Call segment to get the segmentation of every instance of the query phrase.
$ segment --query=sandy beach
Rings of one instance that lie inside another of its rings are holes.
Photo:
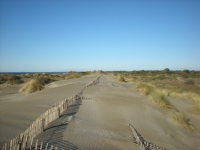
[[[135,84],[127,82],[127,83],[120,82],[116,79],[107,75],[102,75],[98,84],[86,88],[83,93],[84,100],[78,101],[63,113],[61,117],[50,124],[48,129],[43,133],[36,137],[39,141],[48,142],[61,148],[68,149],[98,150],[103,149],[125,149],[123,150],[131,149],[139,150],[139,147],[135,144],[135,140],[133,136],[132,131],[128,125],[129,124],[133,125],[146,141],[150,142],[160,147],[171,150],[177,150],[200,149],[200,126],[200,117],[196,115],[191,114],[189,110],[191,106],[190,102],[180,100],[173,98],[169,98],[172,104],[189,117],[191,122],[197,129],[197,131],[193,133],[187,131],[172,120],[168,115],[167,111],[155,106],[148,101],[148,97],[145,97],[135,90]],[[0,146],[7,142],[22,132],[37,118],[44,112],[51,107],[52,104],[78,93],[86,84],[99,76],[98,74],[94,75],[89,75],[79,78],[54,82],[47,85],[44,90],[27,95],[13,91],[13,95],[2,91],[0,98],[0,111],[1,115],[0,122]],[[59,124],[64,121],[66,124]]]

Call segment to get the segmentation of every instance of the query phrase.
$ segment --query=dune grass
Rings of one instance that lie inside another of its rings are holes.
[[[4,83],[13,84],[18,84],[22,83],[21,76],[17,76],[9,74],[4,74],[0,75],[0,84]]]
[[[186,119],[185,114],[180,112],[176,110],[172,110],[171,114],[170,115],[174,120],[187,130],[191,132],[195,131],[196,130],[194,126],[191,124],[190,124],[188,119]]]
[[[143,83],[141,83],[137,85],[136,89],[141,93],[144,95],[149,96],[151,101],[152,102],[156,105],[162,108],[167,109],[172,109],[173,107],[169,100],[166,99],[165,95],[156,88],[154,86],[147,84]]]
[[[72,71],[66,74],[53,74],[43,73],[27,74],[23,75],[25,81],[27,81],[19,91],[20,92],[25,92],[26,94],[31,93],[42,90],[44,86],[45,85],[52,82],[57,81],[68,79],[79,78],[85,75],[87,75],[91,73],[89,72],[72,72]]]
[[[192,112],[193,114],[200,115],[200,103],[195,103],[197,104],[193,107]]]
[[[188,119],[186,119],[185,115],[177,110],[170,102],[166,97],[165,95],[169,95],[168,91],[166,90],[160,90],[157,88],[151,85],[143,83],[141,83],[137,85],[136,89],[144,95],[146,95],[150,97],[151,102],[157,106],[166,110],[167,110],[171,111],[170,116],[176,122],[187,130],[190,131],[195,131],[195,127],[191,124],[190,124]],[[197,106],[193,109],[193,113],[199,114],[200,112],[200,105],[195,105]]]
[[[31,79],[31,80],[25,83],[22,88],[20,88],[19,92],[25,92],[26,94],[36,92],[34,91],[39,91],[43,89],[43,85],[41,81],[37,79]]]
[[[175,121],[186,129],[190,131],[194,131],[195,129],[193,125],[189,123],[189,119],[186,119],[185,115],[176,109],[167,99],[168,96],[186,100],[190,100],[194,103],[193,108],[191,108],[191,112],[196,115],[200,115],[200,71],[191,71],[187,70],[179,71],[170,71],[169,69],[165,69],[162,71],[145,71],[145,70],[126,72],[128,71],[119,71],[111,72],[114,76],[118,75],[118,76],[122,75],[125,79],[127,81],[129,81],[134,82],[138,84],[136,87],[137,90],[144,95],[148,96],[152,103],[153,103],[159,107],[167,110],[171,112],[170,115]]]
[[[86,72],[74,72],[70,71],[72,72],[67,73],[65,77],[66,81],[68,79],[79,78],[85,75],[88,75],[92,73],[88,71]]]
[[[152,102],[158,106],[164,109],[172,109],[173,107],[169,100],[167,100],[165,96],[161,93],[159,91],[155,91],[151,93],[150,96]]]
[[[125,82],[125,81],[124,77],[120,76],[118,76],[118,80],[121,82]]]
[[[139,92],[145,95],[148,95],[152,93],[154,89],[154,87],[150,85],[143,83],[141,83],[137,85],[136,88]]]

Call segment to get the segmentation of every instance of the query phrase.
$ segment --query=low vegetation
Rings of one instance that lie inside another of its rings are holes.
[[[17,76],[10,74],[3,74],[1,75],[0,76],[0,84],[6,83],[11,84],[19,84],[23,82],[21,78],[21,76]]]
[[[167,98],[169,96],[181,99],[188,100],[190,100],[194,103],[193,108],[191,108],[191,112],[196,115],[200,115],[200,71],[192,71],[188,70],[178,71],[172,71],[167,68],[166,68],[162,71],[146,71],[144,70],[127,72],[125,71],[119,71],[111,72],[109,73],[113,76],[119,76],[123,77],[126,81],[137,83],[136,87],[139,92],[146,96],[148,96],[152,103],[171,112],[170,115],[173,119],[188,130],[190,131],[194,131],[195,130],[194,126],[190,124],[188,119],[186,119],[185,115],[176,109],[170,102]]]
[[[137,85],[136,89],[141,93],[145,95],[148,95],[152,93],[154,89],[154,87],[144,83],[141,83]]]
[[[21,76],[25,82],[25,83],[21,89],[20,88],[19,92],[25,92],[26,94],[31,93],[42,90],[44,87],[44,85],[48,84],[55,81],[66,80],[75,78],[79,78],[85,75],[87,75],[91,73],[92,72],[86,71],[88,72],[74,72],[70,71],[69,73],[65,74],[52,74],[44,73],[26,74]]]
[[[195,84],[195,81],[191,79],[187,79],[183,82],[186,84],[193,85]]]
[[[185,128],[186,130],[191,131],[195,131],[196,130],[194,126],[191,124],[190,124],[188,119],[186,119],[185,115],[182,113],[176,110],[173,110],[171,114],[170,115],[173,119]]]
[[[200,103],[197,103],[193,108],[192,110],[193,114],[200,115]]]
[[[119,75],[118,80],[121,82],[125,82],[125,81],[124,77],[120,76]]]
[[[171,111],[170,116],[178,123],[183,126],[186,130],[191,131],[195,131],[195,129],[193,125],[189,123],[189,122],[186,118],[184,114],[178,111],[170,102],[163,93],[164,92],[158,89],[158,88],[151,86],[153,85],[148,85],[143,83],[142,84],[138,84],[136,88],[137,88],[138,91],[145,95],[148,95],[150,98],[151,102],[159,107],[163,108],[164,109],[169,110]],[[196,114],[198,114],[200,109],[198,107],[194,107],[196,108],[192,111],[195,111]]]
[[[65,77],[65,79],[69,79],[78,78],[82,77],[82,76],[90,74],[90,72],[89,71],[85,72],[74,72],[70,71],[72,72],[67,73]]]
[[[25,83],[22,88],[21,87],[19,91],[21,92],[25,92],[26,94],[36,92],[34,91],[39,91],[43,89],[43,86],[42,82],[38,79],[31,79],[31,80]]]
[[[167,100],[167,99],[162,93],[158,91],[155,91],[151,93],[150,96],[152,102],[162,108],[167,109],[172,109],[173,107],[169,100]]]

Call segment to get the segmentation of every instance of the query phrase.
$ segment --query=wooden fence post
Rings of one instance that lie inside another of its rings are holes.
[[[45,128],[45,118],[42,118],[42,132],[44,132]]]
[[[22,146],[24,135],[24,134],[22,134],[20,135],[19,144],[19,150],[23,149],[22,148]]]
[[[5,145],[4,150],[8,149],[7,148],[7,143],[5,143]]]
[[[17,145],[17,150],[21,149],[20,148],[20,144]]]
[[[21,149],[24,150],[25,150],[27,142],[28,137],[24,135],[24,137],[22,141]]]
[[[60,107],[58,107],[58,118],[60,118]]]
[[[35,146],[35,150],[37,150],[38,145],[38,141],[37,139]]]
[[[54,149],[53,148],[53,145],[52,144],[50,150]]]
[[[30,149],[31,150],[32,145],[33,141],[33,138],[31,138]]]
[[[11,139],[10,141],[10,145],[9,143],[10,150],[12,150],[13,141]]]
[[[42,150],[43,142],[41,142],[40,149],[41,150]]]
[[[48,146],[48,144],[47,142],[45,150],[47,150]]]

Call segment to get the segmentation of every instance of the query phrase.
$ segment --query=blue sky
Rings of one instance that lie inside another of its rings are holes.
[[[30,1],[24,0],[15,1],[7,0],[0,0],[0,71],[8,72],[25,71],[23,72],[38,71],[42,72],[55,71],[67,71],[71,70],[75,71],[96,70],[160,70],[167,68],[174,70],[180,70],[185,69],[196,70],[200,70],[200,0],[104,0],[100,1],[94,0],[60,0],[56,1],[48,0],[34,0]]]

